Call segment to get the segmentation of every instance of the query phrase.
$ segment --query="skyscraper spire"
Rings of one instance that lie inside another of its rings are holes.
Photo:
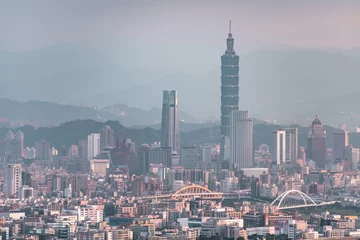
[[[231,112],[234,110],[239,110],[239,56],[235,54],[234,45],[234,40],[232,36],[231,29],[231,20],[229,23],[229,33],[226,42],[227,47],[225,53],[221,57],[221,64],[222,62],[221,71],[222,74],[221,79],[221,135],[222,135],[220,147],[220,157],[224,164],[222,168],[227,168],[225,162],[229,165],[230,153],[230,124]]]
[[[229,52],[235,54],[234,50],[233,46],[234,48],[234,40],[232,36],[231,29],[231,21],[230,19],[229,26],[229,31],[227,41],[227,48],[226,52]]]

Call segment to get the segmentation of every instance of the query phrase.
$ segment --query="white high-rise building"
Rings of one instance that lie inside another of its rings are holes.
[[[88,159],[89,161],[93,159],[98,155],[100,154],[100,134],[92,134],[88,135]]]
[[[282,164],[291,163],[295,164],[297,160],[298,156],[298,129],[296,128],[287,128],[285,129],[281,129],[274,132],[275,136],[275,148],[272,153],[273,157],[273,162],[275,162],[277,166],[278,165]]]
[[[178,100],[177,91],[174,90],[170,91],[163,91],[163,104],[162,111],[161,134],[161,147],[167,147],[171,148],[173,152],[176,151],[179,155],[180,151],[180,133],[178,115]]]
[[[248,111],[235,110],[231,112],[230,127],[230,163],[231,168],[236,169],[249,168],[253,167],[253,119],[249,118]]]
[[[10,164],[9,166],[8,164],[7,175],[7,179],[6,183],[7,189],[7,193],[9,196],[12,195],[16,194],[18,192],[22,185],[22,168],[21,164]]]
[[[273,151],[273,161],[276,162],[276,165],[280,165],[281,164],[286,163],[286,131],[284,130],[279,130],[275,132],[276,136],[276,145],[275,143],[276,149],[274,153]]]

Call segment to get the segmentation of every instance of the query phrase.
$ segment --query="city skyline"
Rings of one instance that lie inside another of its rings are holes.
[[[220,91],[216,80],[220,75],[215,55],[223,51],[223,42],[218,36],[227,34],[227,22],[233,20],[233,30],[237,35],[237,52],[241,57],[242,88],[240,93],[249,101],[241,101],[241,108],[250,110],[253,116],[260,119],[275,119],[281,123],[303,123],[317,112],[333,126],[346,120],[349,127],[352,122],[351,117],[341,116],[327,107],[334,105],[344,113],[352,113],[359,99],[357,78],[359,57],[357,11],[360,5],[354,1],[343,3],[320,1],[313,3],[304,0],[296,4],[282,1],[276,4],[230,1],[224,5],[214,2],[203,4],[177,2],[176,8],[161,0],[156,3],[119,3],[111,1],[105,4],[87,3],[88,8],[84,9],[70,2],[17,5],[13,3],[5,4],[12,10],[1,13],[4,32],[0,46],[5,50],[0,53],[0,61],[4,62],[2,74],[8,76],[1,79],[5,84],[0,91],[1,96],[19,101],[40,100],[64,104],[106,107],[119,103],[146,110],[161,106],[161,99],[155,97],[155,92],[165,89],[176,89],[184,95],[180,109],[200,119],[205,119],[212,115],[220,116],[220,110],[216,105],[218,99],[211,98]],[[48,9],[45,14],[35,14],[38,18],[32,18],[30,12],[37,13],[44,8]],[[328,91],[315,91],[331,81]],[[272,105],[285,104],[283,112]],[[137,92],[143,96],[143,100],[132,98]],[[181,83],[185,86],[193,83],[194,89],[182,88]],[[169,10],[156,15],[156,8]],[[205,89],[196,94],[196,89],[206,85]],[[171,61],[164,61],[168,56],[177,56]],[[151,9],[147,14],[141,15],[144,9]],[[69,23],[75,18],[73,14],[78,14],[75,23]],[[307,92],[307,99],[302,98],[302,92]],[[265,100],[272,95],[272,104]],[[342,88],[341,83],[354,87]],[[51,86],[57,86],[58,91],[52,91]],[[308,73],[311,66],[319,66]],[[186,11],[187,6],[191,6],[192,11]],[[106,26],[96,24],[97,20]],[[18,65],[23,71],[16,71]],[[170,18],[170,12],[176,16]],[[257,100],[264,104],[255,104]],[[196,9],[202,14],[195,14]],[[138,9],[139,4],[145,8]],[[120,17],[118,12],[125,13]],[[33,87],[33,91],[25,90]],[[225,11],[215,11],[219,8]]]
[[[314,50],[286,51],[274,48],[269,52],[258,51],[247,54],[245,49],[260,48],[277,42],[303,46],[318,44],[325,48],[331,45],[355,46],[359,16],[356,11],[360,4],[353,2],[310,1],[265,3],[229,0],[225,2],[145,1],[134,0],[130,3],[114,1],[103,3],[89,1],[85,8],[81,2],[71,3],[66,0],[60,3],[48,2],[20,5],[6,2],[7,11],[0,10],[0,32],[6,33],[0,43],[0,79],[5,79],[0,92],[0,177],[0,239],[42,240],[48,239],[151,240],[176,239],[197,240],[269,240],[331,239],[360,240],[360,116],[357,112],[360,52],[334,53]],[[224,18],[236,20],[235,29],[229,21],[224,54],[216,46],[225,37]],[[81,47],[64,45],[43,47],[65,41],[74,42],[90,40]],[[57,104],[41,101],[14,101],[8,98],[25,99],[33,96],[61,103]],[[188,75],[184,72],[201,72],[215,63],[217,69],[206,75]],[[220,114],[220,122],[217,114],[206,117],[215,107]],[[100,47],[111,49],[111,54],[106,57]],[[20,38],[24,31],[30,33],[27,38]],[[144,111],[149,106],[163,106]],[[115,48],[109,40],[116,42]]]

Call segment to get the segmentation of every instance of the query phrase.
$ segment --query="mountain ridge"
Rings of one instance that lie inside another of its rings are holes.
[[[80,120],[90,119],[99,121],[118,120],[125,126],[130,126],[138,124],[150,125],[161,121],[161,109],[155,107],[147,111],[142,109],[129,107],[128,105],[122,104],[118,104],[126,114],[125,116],[118,115],[111,111],[99,110],[90,107],[84,106],[65,105],[56,103],[36,100],[24,101],[17,101],[4,98],[0,98],[0,117],[6,118],[10,121],[19,122],[23,122],[27,121],[31,118],[35,117],[40,126],[57,125],[66,122],[79,119]],[[179,117],[186,122],[197,122],[196,118],[182,111],[179,111]]]

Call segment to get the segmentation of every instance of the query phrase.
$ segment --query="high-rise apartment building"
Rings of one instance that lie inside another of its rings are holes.
[[[232,111],[230,121],[230,168],[235,169],[249,168],[253,167],[253,120],[249,116],[248,111],[242,111],[236,110]]]
[[[150,146],[146,144],[143,144],[140,148],[137,155],[137,159],[133,164],[129,164],[132,166],[130,170],[130,171],[140,175],[141,174],[150,172],[149,171],[151,163],[152,164],[160,165],[160,164],[167,167],[171,167],[172,165],[172,152],[170,148],[150,148]]]
[[[85,140],[80,140],[79,143],[79,156],[83,159],[88,159],[88,142]]]
[[[333,143],[332,147],[333,157],[333,162],[340,161],[344,159],[345,149],[345,147],[349,146],[349,132],[344,130],[338,130],[333,132]]]
[[[24,143],[24,134],[20,131],[18,131],[15,135],[12,131],[8,131],[5,136],[5,140],[0,140],[0,157],[3,157],[11,155],[13,158],[18,159],[22,157],[23,157]]]
[[[272,153],[273,158],[273,162],[277,165],[284,164],[295,164],[298,158],[298,129],[296,128],[288,128],[284,129],[281,129],[274,132],[275,136],[275,144],[274,146],[275,148]]]
[[[316,116],[311,125],[308,132],[307,144],[306,155],[307,159],[315,161],[317,167],[324,168],[326,164],[326,147],[325,143],[326,139],[326,133],[323,128],[321,122],[317,116]]]
[[[186,169],[194,169],[198,167],[199,157],[198,149],[195,147],[183,147],[181,148],[180,157],[180,161],[182,166]]]
[[[234,40],[232,36],[231,29],[231,21],[230,26],[227,42],[227,48],[225,52],[221,57],[222,66],[221,67],[221,132],[220,153],[220,157],[221,161],[225,161],[222,167],[226,169],[228,164],[224,164],[230,159],[230,124],[231,112],[234,110],[239,110],[239,56],[235,54],[234,45]]]
[[[180,133],[178,115],[178,100],[177,91],[173,90],[174,91],[163,91],[163,103],[162,110],[161,133],[161,146],[167,148],[171,148],[172,151],[180,152]]]
[[[100,134],[92,134],[88,135],[88,159],[89,161],[93,159],[98,155],[100,154]]]
[[[6,183],[7,189],[7,193],[9,196],[12,195],[16,194],[18,192],[22,185],[22,168],[21,164],[9,164],[7,170]]]
[[[48,141],[44,140],[40,140],[35,143],[36,153],[36,158],[40,160],[50,160],[50,143]]]
[[[17,151],[17,153],[20,153],[20,156],[18,157],[23,157],[24,143],[24,133],[20,131],[18,131],[15,135],[15,140],[18,144]]]
[[[276,144],[274,145],[275,147],[275,151],[272,152],[273,162],[274,164],[278,165],[286,163],[286,131],[284,130],[278,130],[274,132],[275,134],[275,138]]]
[[[359,166],[360,158],[360,148],[355,148],[351,146],[353,145],[348,145],[350,146],[346,146],[344,150],[344,159],[351,163],[351,168],[354,170],[358,170]]]
[[[103,150],[105,148],[110,148],[114,147],[114,133],[113,128],[112,130],[110,126],[103,126],[105,127],[101,130],[100,137],[100,150]]]

